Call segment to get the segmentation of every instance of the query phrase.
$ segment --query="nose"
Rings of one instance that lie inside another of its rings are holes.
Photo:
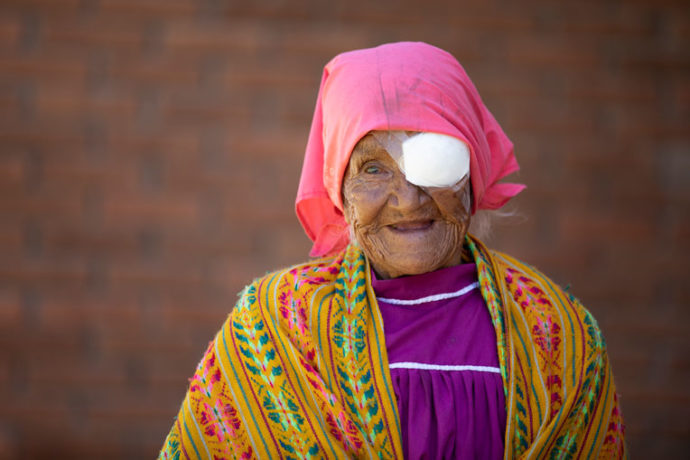
[[[389,205],[394,208],[402,212],[415,210],[425,204],[431,197],[421,188],[407,181],[403,175],[399,175],[392,183],[389,199]]]

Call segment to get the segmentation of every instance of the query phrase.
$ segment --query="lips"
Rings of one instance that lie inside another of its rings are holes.
[[[397,222],[388,226],[393,229],[400,232],[406,232],[421,231],[429,229],[433,224],[435,220],[429,219],[424,219],[420,220]]]

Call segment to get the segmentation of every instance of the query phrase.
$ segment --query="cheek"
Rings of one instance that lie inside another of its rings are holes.
[[[371,225],[375,225],[381,209],[386,204],[386,194],[374,187],[370,187],[366,184],[358,183],[353,183],[344,189],[343,194],[345,205],[345,212],[348,222],[355,227],[365,227]]]
[[[459,191],[455,192],[448,190],[444,190],[432,193],[432,197],[444,218],[448,221],[462,225],[466,225],[470,217],[470,197],[468,188],[464,188]]]

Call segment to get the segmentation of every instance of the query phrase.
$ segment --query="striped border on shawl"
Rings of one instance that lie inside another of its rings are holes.
[[[491,313],[493,299],[502,298],[510,363],[515,363],[508,372],[506,446],[506,459],[518,457],[555,459],[564,458],[582,458],[596,451],[601,458],[626,458],[622,429],[610,370],[601,333],[590,313],[571,295],[563,291],[550,280],[532,267],[503,254],[490,252],[475,242],[473,253],[480,255],[476,259],[485,298]],[[604,435],[600,432],[610,417],[617,418]],[[497,337],[502,328],[496,322]],[[538,420],[532,417],[531,412],[540,415]],[[500,294],[495,293],[494,287],[500,289]]]

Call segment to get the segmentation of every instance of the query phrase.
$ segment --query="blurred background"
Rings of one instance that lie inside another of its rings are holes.
[[[690,13],[687,1],[454,1],[108,0],[1,0],[0,11],[0,458],[154,458],[170,427],[198,360],[229,312],[241,287],[267,271],[306,260],[310,245],[292,209],[322,66],[338,52],[400,40],[423,40],[452,52],[465,67],[487,104],[515,144],[522,171],[513,179],[529,186],[514,202],[523,219],[496,228],[489,244],[537,266],[576,294],[598,319],[606,337],[622,403],[632,458],[686,458],[690,445],[690,98]]]

